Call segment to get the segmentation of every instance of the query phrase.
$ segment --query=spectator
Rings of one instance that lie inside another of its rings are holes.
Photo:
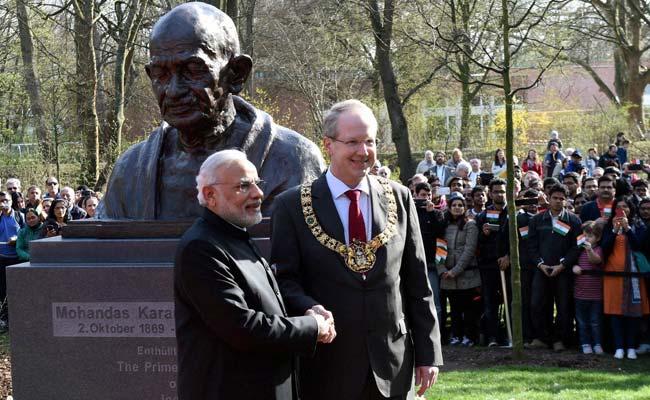
[[[599,158],[598,156],[595,148],[590,148],[588,151],[588,156],[585,162],[587,170],[588,176],[592,176],[593,174],[594,169],[598,166]]]
[[[600,167],[596,167],[593,171],[591,176],[596,179],[598,179],[604,175],[604,168]]]
[[[517,225],[519,237],[518,247],[519,251],[521,288],[522,316],[522,324],[524,344],[527,348],[535,337],[531,315],[532,284],[535,271],[536,262],[530,256],[527,243],[529,234],[529,229],[530,219],[534,217],[538,211],[538,204],[523,205],[522,211],[517,214]],[[508,223],[504,227],[504,231],[503,239],[499,242],[505,247],[504,252],[509,255],[509,232]],[[540,193],[534,189],[528,189],[521,194],[521,199],[538,199]]]
[[[378,171],[378,175],[387,179],[390,179],[391,175],[391,171],[389,167],[385,166],[381,166]]]
[[[99,199],[93,195],[84,198],[83,203],[83,208],[86,212],[86,219],[90,218],[94,218],[96,208],[99,203]]]
[[[434,205],[434,208],[441,211],[445,210],[447,206],[446,200],[444,195],[438,194],[438,190],[441,186],[441,180],[436,176],[432,176],[434,177],[429,178],[429,183],[431,187],[432,193],[432,198],[431,200]]]
[[[424,158],[418,165],[416,169],[416,173],[424,174],[428,172],[433,168],[435,167],[435,164],[433,160],[433,152],[429,150],[427,150],[424,154]]]
[[[544,176],[549,177],[557,177],[561,169],[562,162],[565,158],[564,154],[559,149],[559,145],[555,142],[549,141],[548,151],[545,158],[544,165]]]
[[[621,164],[618,158],[617,153],[618,148],[614,143],[608,146],[608,151],[604,153],[600,156],[599,162],[598,166],[604,169],[611,166],[618,168],[620,168]]]
[[[380,161],[377,158],[374,163],[372,167],[369,172],[369,174],[376,175],[378,175],[378,172],[381,167],[382,166]]]
[[[461,162],[466,162],[463,158],[462,152],[460,149],[456,148],[452,150],[452,157],[448,162],[448,166],[453,169],[455,170]]]
[[[86,211],[81,208],[75,204],[75,191],[70,187],[66,187],[61,188],[60,194],[61,198],[65,200],[68,208],[67,212],[71,220],[78,220],[86,218]]]
[[[530,256],[537,266],[533,279],[531,305],[535,336],[530,346],[534,348],[546,347],[551,342],[555,351],[563,351],[571,341],[573,333],[573,311],[571,290],[572,278],[571,266],[575,265],[578,259],[577,237],[582,233],[580,220],[577,216],[565,210],[568,194],[566,186],[559,184],[552,187],[549,191],[550,207],[545,212],[536,215],[530,220],[528,245]],[[557,313],[553,324],[553,313],[554,305]]]
[[[582,227],[584,237],[579,237],[577,244],[582,247],[578,262],[572,269],[575,275],[574,290],[575,312],[578,326],[579,338],[583,354],[603,354],[602,342],[602,318],[603,310],[602,277],[598,275],[583,275],[582,271],[602,271],[603,255],[598,243],[602,236],[603,224],[600,219],[598,222],[592,221],[585,222]]]
[[[624,139],[620,145],[618,145],[617,151],[617,155],[619,162],[621,165],[627,162],[628,158],[628,150],[630,146],[631,142],[629,140],[625,139]]]
[[[449,166],[445,165],[445,153],[438,151],[435,156],[436,165],[430,171],[437,176],[442,184],[448,181],[448,180],[453,174],[453,170]]]
[[[501,174],[504,174],[507,168],[507,165],[504,151],[499,148],[495,152],[491,170],[492,174],[496,177],[501,177]]]
[[[8,178],[6,182],[6,189],[8,194],[11,194],[17,192],[21,192],[21,183],[19,179],[15,178]]]
[[[49,177],[46,181],[46,189],[47,193],[43,196],[43,198],[47,198],[56,199],[60,198],[59,188],[59,184],[58,180],[54,177]]]
[[[474,221],[465,219],[466,206],[463,195],[455,192],[450,198],[445,216],[447,224],[444,234],[448,253],[444,262],[438,263],[438,270],[441,280],[441,288],[449,299],[450,305],[452,338],[451,336],[450,345],[462,345],[470,348],[478,339],[478,320],[480,313],[475,300],[479,292],[481,282],[475,254],[477,245],[478,230]]]
[[[574,172],[578,173],[586,168],[582,162],[583,157],[580,150],[576,149],[570,156],[570,159],[565,169],[565,174],[570,172]]]
[[[462,160],[464,161],[459,162],[455,170],[455,175],[468,181],[470,188],[474,186],[471,181],[470,177],[470,173],[472,168],[470,164],[466,161]]]
[[[440,287],[438,274],[436,264],[436,241],[444,236],[445,223],[443,213],[435,208],[431,200],[431,188],[428,183],[424,182],[415,186],[416,196],[415,196],[420,229],[424,246],[427,263],[429,281],[433,291],[434,301],[439,319],[437,320],[442,321],[442,308],[440,300]]]
[[[624,132],[618,132],[616,136],[616,140],[615,143],[617,146],[621,146],[626,139],[624,135]]]
[[[40,234],[40,238],[57,236],[61,234],[62,228],[67,224],[70,219],[68,211],[67,201],[63,199],[54,199],[48,213],[48,217],[44,224]]]
[[[550,133],[550,137],[548,142],[547,145],[547,150],[550,150],[550,145],[554,144],[560,149],[563,147],[561,139],[559,138],[559,134],[556,130],[552,130]]]
[[[500,254],[498,245],[500,233],[505,225],[507,216],[506,203],[506,183],[503,179],[495,178],[489,184],[489,196],[493,204],[489,206],[476,218],[476,223],[480,230],[479,235],[479,254],[478,263],[480,271],[482,289],[483,305],[484,335],[490,348],[498,345],[498,336],[499,319],[498,308],[503,297],[500,274],[499,270],[507,268],[506,263],[507,256]],[[509,277],[510,273],[505,275]]]
[[[543,189],[541,181],[540,176],[537,172],[530,170],[524,174],[523,179],[523,189],[534,189],[540,191]]]
[[[6,331],[8,328],[8,310],[6,304],[6,267],[20,262],[16,249],[16,245],[17,235],[20,228],[19,221],[20,217],[18,212],[12,209],[12,200],[10,195],[4,192],[0,192],[0,243],[0,281],[0,331]]]
[[[649,197],[650,192],[649,191],[649,184],[648,180],[644,179],[640,179],[632,184],[634,194],[634,198],[635,205],[638,205],[641,199]]]
[[[25,211],[26,226],[20,229],[17,235],[16,251],[18,256],[21,261],[29,261],[30,257],[29,248],[29,242],[39,238],[42,228],[42,224],[39,213],[34,208],[30,208]]]
[[[477,185],[472,189],[471,194],[473,206],[468,213],[468,217],[475,219],[484,211],[487,201],[487,192],[486,187],[481,185]]]
[[[612,214],[613,202],[616,195],[615,182],[611,177],[603,176],[598,181],[598,196],[596,200],[590,201],[583,205],[580,215],[580,218],[582,222],[592,221],[602,217],[609,218]]]
[[[481,160],[476,158],[470,160],[471,170],[469,174],[469,178],[472,184],[472,187],[475,187],[477,184],[477,180],[479,176],[483,171],[481,169]]]
[[[563,184],[568,188],[569,192],[569,200],[572,204],[577,195],[581,193],[581,189],[580,184],[581,181],[579,175],[575,172],[568,172],[563,178]]]
[[[583,181],[582,186],[583,192],[586,196],[588,200],[594,200],[597,194],[598,186],[598,179],[594,177],[586,177]]]
[[[45,221],[49,212],[53,200],[51,199],[43,199],[41,205],[42,203],[41,221]]]
[[[538,178],[543,176],[543,170],[542,163],[539,161],[537,152],[533,149],[529,149],[526,159],[523,161],[522,166],[523,172],[526,173],[530,171],[536,172],[538,174]]]
[[[606,276],[603,280],[604,313],[611,316],[611,325],[615,351],[615,358],[620,359],[624,357],[627,348],[627,359],[636,359],[636,337],[638,333],[641,317],[650,313],[650,308],[644,280],[636,276]],[[631,273],[638,272],[636,264],[631,262],[632,251],[640,250],[646,229],[645,225],[636,221],[634,205],[629,197],[620,197],[614,202],[613,217],[609,219],[603,233],[602,246],[605,257],[604,272],[622,272]]]
[[[455,176],[449,179],[448,185],[450,189],[451,193],[457,192],[458,193],[462,194],[464,186],[462,178]]]
[[[579,193],[574,199],[573,203],[574,209],[574,214],[579,215],[581,211],[583,206],[588,202],[588,198],[584,192],[583,193]]]
[[[23,215],[24,211],[26,207],[26,203],[22,193],[18,192],[13,192],[12,194],[11,192],[12,204],[12,208]],[[24,223],[21,223],[21,228],[23,227]]]

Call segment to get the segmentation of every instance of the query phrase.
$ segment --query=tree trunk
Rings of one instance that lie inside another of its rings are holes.
[[[245,31],[243,44],[243,53],[248,54],[254,61],[254,46],[255,42],[254,31],[254,22],[255,14],[256,0],[249,0],[246,8],[245,23]],[[254,78],[255,70],[253,66],[246,84],[246,89],[251,100],[255,96],[254,85]]]
[[[50,163],[52,156],[52,151],[45,119],[41,93],[40,83],[34,60],[33,44],[26,5],[26,0],[17,0],[16,5],[22,61],[23,63],[23,76],[25,89],[28,94],[30,102],[30,107],[36,126],[36,135],[39,142],[41,155],[45,163]]]
[[[510,72],[511,61],[510,48],[510,32],[508,6],[508,0],[502,0],[503,48],[503,69],[502,75],[505,100],[506,132],[507,185],[507,203],[509,238],[509,250],[512,296],[511,304],[512,338],[515,357],[519,359],[523,359],[523,342],[522,313],[520,267],[518,245],[517,213],[514,198],[514,139],[513,116],[513,95]]]
[[[77,113],[77,131],[81,135],[85,153],[82,162],[82,169],[81,176],[83,183],[93,187],[96,183],[99,175],[99,123],[96,108],[96,97],[97,79],[96,60],[94,44],[94,0],[77,0],[73,2],[75,9],[75,45],[77,57],[76,61],[77,83],[76,103]]]
[[[464,74],[461,85],[462,89],[461,106],[461,118],[460,131],[459,148],[464,149],[470,147],[470,139],[471,135],[469,129],[471,114],[471,104],[473,96],[472,95],[469,82],[470,77],[469,72],[469,65],[467,69],[467,74]],[[460,68],[462,72],[465,68]]]
[[[395,4],[393,0],[384,0],[383,23],[377,0],[368,0],[368,10],[374,33],[376,49],[376,68],[380,76],[385,100],[391,125],[392,139],[396,147],[398,158],[398,164],[400,168],[400,179],[404,184],[413,175],[415,166],[412,157],[409,139],[408,127],[402,106],[395,75],[390,56],[390,51],[392,35],[392,24]]]
[[[239,27],[238,3],[238,0],[227,0],[226,3],[226,12],[234,22],[236,27]]]

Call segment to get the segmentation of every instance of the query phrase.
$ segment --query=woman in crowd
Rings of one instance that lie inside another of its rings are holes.
[[[38,211],[32,208],[28,208],[25,212],[26,226],[20,229],[17,235],[16,251],[20,260],[27,261],[30,259],[29,246],[29,242],[39,238],[43,225],[40,219]]]
[[[93,195],[91,195],[84,198],[82,203],[82,207],[86,212],[87,214],[85,218],[87,219],[92,218],[94,218],[95,211],[97,206],[99,202],[99,199]]]
[[[63,199],[57,199],[53,200],[48,212],[48,217],[43,225],[40,235],[41,238],[57,236],[61,234],[62,227],[66,225],[70,218],[67,205],[67,201]]]
[[[496,151],[494,155],[494,160],[492,166],[491,172],[496,176],[494,177],[499,177],[500,174],[506,170],[507,166],[505,156],[505,154],[503,150],[499,148]]]
[[[481,284],[480,275],[475,254],[478,241],[478,229],[474,221],[465,219],[466,204],[464,197],[459,193],[451,193],[448,205],[448,209],[445,213],[445,220],[447,224],[444,236],[447,246],[448,255],[445,261],[438,264],[441,289],[449,299],[451,312],[451,324],[452,336],[450,344],[455,345],[472,346],[478,338],[478,321],[479,317],[478,304],[473,300],[477,295],[477,291]]]
[[[642,315],[647,315],[650,311],[644,279],[633,276],[606,276],[603,280],[603,291],[604,313],[611,316],[611,323],[615,353],[614,357],[621,360],[624,356],[627,348],[627,359],[636,359],[636,340]],[[643,244],[642,240],[645,236],[645,224],[636,222],[635,207],[630,197],[618,197],[614,203],[611,217],[608,221],[603,233],[602,242],[602,248],[605,258],[604,271],[623,272],[637,272],[636,263],[632,261],[633,251],[639,250]]]
[[[14,192],[12,194],[11,192],[12,202],[12,208],[16,211],[22,212],[24,213],[26,205],[26,202],[21,192]]]
[[[530,149],[526,158],[522,164],[522,169],[525,174],[529,171],[533,171],[537,173],[539,177],[543,177],[543,168],[542,164],[538,159],[538,155],[535,149]]]

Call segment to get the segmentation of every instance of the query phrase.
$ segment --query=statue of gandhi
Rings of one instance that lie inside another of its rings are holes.
[[[227,15],[211,5],[193,2],[178,6],[162,17],[154,26],[150,41],[150,62],[145,66],[164,121],[146,140],[131,147],[119,158],[109,179],[107,191],[96,212],[99,219],[160,219],[167,220],[192,218],[201,215],[201,208],[196,199],[197,193],[195,178],[204,160],[217,151],[231,148],[243,151],[258,170],[260,178],[265,182],[262,211],[265,216],[270,214],[274,198],[286,189],[319,176],[325,168],[324,160],[317,145],[295,132],[275,124],[269,115],[253,107],[238,96],[252,68],[252,58],[239,53],[239,43],[235,26]],[[231,182],[235,191],[239,182]]]

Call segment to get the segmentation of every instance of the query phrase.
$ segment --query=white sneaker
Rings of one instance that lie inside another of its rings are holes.
[[[630,359],[634,360],[637,359],[637,355],[635,351],[635,349],[631,348],[629,349],[627,349],[627,358]]]
[[[637,355],[650,353],[650,344],[646,343],[642,343],[644,344],[640,344],[640,345],[636,350]]]
[[[618,359],[620,360],[624,358],[624,350],[622,349],[616,349],[614,356],[614,358]]]

